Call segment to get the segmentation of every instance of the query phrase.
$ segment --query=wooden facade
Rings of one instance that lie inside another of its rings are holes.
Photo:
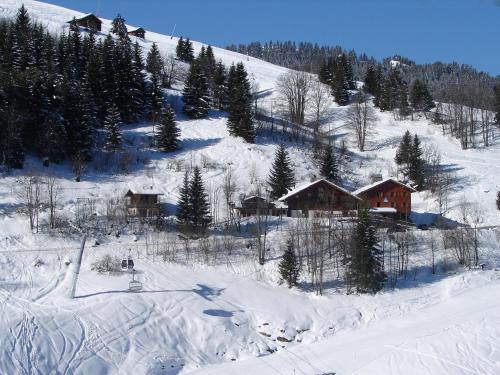
[[[357,210],[359,205],[362,203],[361,199],[342,188],[324,179],[321,179],[293,190],[283,197],[278,200],[284,202],[288,207],[288,216],[297,217],[307,217],[311,218],[329,215],[340,216],[347,216],[352,210]]]
[[[85,16],[80,18],[76,18],[73,20],[67,22],[70,23],[76,22],[76,25],[90,30],[101,31],[102,22],[98,17],[93,14],[89,14]]]
[[[142,27],[138,27],[140,28],[133,29],[127,32],[128,35],[130,36],[134,36],[140,38],[145,39],[145,31]]]
[[[255,196],[251,196],[241,200],[240,205],[235,207],[235,208],[239,213],[241,217],[245,217],[257,215],[257,214],[273,216],[279,216],[286,215],[286,209],[284,208],[277,207],[275,203],[269,201],[262,197]]]
[[[127,215],[136,217],[145,218],[157,218],[160,214],[160,203],[159,196],[163,194],[161,193],[150,191],[137,191],[129,190],[125,195],[125,200]]]
[[[396,216],[403,218],[407,218],[411,212],[411,194],[416,190],[394,179],[390,178],[372,184],[357,190],[353,193],[365,201],[369,208],[375,209],[378,208],[392,208],[396,210]],[[378,210],[382,212],[384,210]]]

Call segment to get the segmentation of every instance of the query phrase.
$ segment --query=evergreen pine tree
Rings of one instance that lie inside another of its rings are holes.
[[[128,40],[124,41],[119,40],[115,49],[115,76],[117,89],[115,97],[113,101],[117,106],[120,112],[121,120],[126,123],[134,122],[138,118],[137,114],[133,112],[134,108],[134,97],[135,91],[134,82],[133,53],[131,44]]]
[[[296,255],[294,249],[294,245],[292,240],[287,240],[287,246],[282,259],[279,265],[279,272],[282,280],[286,282],[289,288],[296,285],[298,277],[299,271],[299,263]]]
[[[192,43],[190,40],[190,38],[187,38],[184,44],[184,61],[187,62],[192,62],[194,59],[194,52]]]
[[[7,137],[6,135],[3,154],[3,162],[5,166],[9,169],[22,169],[24,164],[25,154],[25,150],[22,141],[21,135],[21,131],[18,125],[19,125],[13,116],[13,113],[9,113],[7,118],[6,131]]]
[[[409,165],[410,161],[410,157],[412,148],[412,138],[410,132],[407,130],[404,135],[400,143],[396,152],[395,161],[398,166],[404,166]]]
[[[395,69],[391,69],[383,80],[381,86],[380,91],[379,106],[382,111],[392,111],[396,109],[400,109],[404,112],[408,112],[407,91],[406,85],[402,79],[399,70]]]
[[[198,62],[197,61],[193,61],[190,67],[183,92],[184,111],[189,117],[197,119],[206,117],[209,109],[209,97],[207,81]]]
[[[416,186],[417,190],[424,190],[425,170],[425,162],[423,158],[423,152],[421,147],[421,143],[417,135],[415,134],[411,148],[410,155],[408,175],[410,179]]]
[[[147,91],[144,71],[144,64],[140,47],[137,41],[136,41],[133,48],[133,58],[131,76],[132,79],[130,92],[131,96],[130,100],[131,104],[131,110],[134,115],[135,121],[139,120],[148,110],[146,107],[148,103],[147,98]]]
[[[161,122],[158,136],[157,140],[157,144],[160,150],[164,152],[169,152],[174,151],[180,148],[179,142],[179,138],[180,132],[176,124],[175,118],[175,114],[172,108],[168,104],[162,111]]]
[[[250,85],[244,65],[240,61],[232,72],[231,74],[231,78],[228,82],[228,126],[230,134],[244,138],[247,142],[252,143],[255,141],[255,133],[252,116],[251,105],[251,100]]]
[[[322,156],[320,172],[323,177],[327,180],[332,182],[336,182],[339,178],[338,171],[338,167],[333,148],[332,146],[327,146],[324,151]]]
[[[346,56],[342,55],[341,59],[335,62],[334,69],[332,84],[332,94],[335,98],[335,102],[341,106],[347,105],[349,101],[348,84],[346,77],[346,68],[345,57]]]
[[[208,197],[204,187],[203,181],[201,175],[200,167],[194,167],[193,176],[190,182],[189,189],[190,223],[195,230],[204,230],[211,220],[210,215],[210,207],[208,201]]]
[[[106,132],[105,147],[104,145],[105,150],[111,152],[121,150],[122,140],[120,125],[121,121],[119,111],[116,105],[112,104],[109,108],[104,124]]]
[[[21,72],[34,65],[34,55],[33,51],[34,47],[31,32],[31,20],[25,7],[22,5],[19,9],[14,24],[14,28],[12,34],[12,48],[11,53],[12,65],[15,71]]]
[[[352,66],[350,58],[348,57],[344,54],[342,57],[342,63],[344,68],[346,85],[349,90],[354,90],[356,89],[356,85],[354,81],[354,78]]]
[[[290,159],[284,145],[282,143],[276,151],[275,157],[268,181],[271,190],[270,195],[272,199],[277,199],[287,194],[290,189],[294,186],[295,182],[294,172],[293,172]]]
[[[112,21],[112,26],[111,33],[115,34],[122,42],[127,42],[127,44],[130,40],[128,34],[127,28],[125,24],[125,20],[123,18],[119,13],[116,18]]]
[[[152,76],[152,81],[151,83],[149,97],[150,101],[149,105],[151,114],[151,119],[155,122],[159,121],[161,114],[161,110],[163,106],[163,92],[161,88],[161,82],[154,77],[156,76]]]
[[[190,212],[191,212],[189,199],[190,195],[189,176],[187,170],[184,175],[183,184],[180,189],[180,195],[179,200],[177,206],[177,211],[176,215],[178,220],[181,224],[185,225],[189,224],[190,220]]]
[[[156,43],[153,43],[153,44],[149,51],[147,55],[146,62],[146,69],[152,76],[156,76],[160,81],[162,65],[162,60],[160,52]]]
[[[366,73],[364,83],[364,91],[367,93],[376,97],[379,93],[379,86],[378,77],[376,69],[372,66],[369,66]]]
[[[19,124],[16,120],[14,112],[10,107],[8,93],[2,88],[0,82],[0,164],[2,164],[8,169],[19,169],[23,168],[25,152],[21,137],[21,129],[19,128]]]
[[[225,109],[227,101],[226,99],[227,81],[227,74],[226,69],[222,61],[218,61],[216,65],[214,70],[214,74],[212,84],[212,91],[213,103],[214,107],[220,110]]]
[[[411,88],[410,95],[410,103],[414,111],[428,111],[435,106],[431,95],[426,84],[422,81],[420,79],[416,79],[413,84]]]
[[[70,21],[69,22],[69,30],[72,32],[79,32],[79,27],[77,22],[76,17],[72,17],[74,18]]]
[[[104,99],[99,102],[99,118],[103,121],[107,115],[108,107],[108,103],[116,98],[116,94],[118,89],[116,79],[117,78],[116,69],[115,42],[110,33],[108,34],[104,40],[99,46],[100,73],[99,77],[101,92],[101,98]]]
[[[178,41],[176,48],[176,57],[181,61],[185,61],[184,50],[184,42],[185,44],[183,37],[181,36]]]
[[[322,62],[320,68],[319,67],[318,77],[319,81],[324,84],[332,85],[333,78],[334,74],[334,67],[332,58],[327,60]]]
[[[211,45],[208,45],[207,49],[206,50],[206,55],[207,65],[212,69],[215,67],[216,63],[215,57],[213,51],[213,49]]]
[[[347,261],[347,272],[348,290],[354,289],[359,293],[375,293],[381,289],[385,280],[385,273],[383,267],[383,258],[380,250],[377,245],[376,232],[374,225],[369,216],[367,211],[364,210],[359,213],[358,222],[353,235]]]
[[[500,210],[500,191],[498,191],[497,194],[496,205],[498,210]]]

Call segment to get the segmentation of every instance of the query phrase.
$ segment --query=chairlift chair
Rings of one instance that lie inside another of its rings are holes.
[[[132,277],[132,281],[129,282],[129,291],[136,292],[142,290],[142,282],[135,280],[135,270],[133,270]]]

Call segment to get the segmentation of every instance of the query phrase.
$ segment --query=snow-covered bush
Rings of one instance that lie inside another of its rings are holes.
[[[101,258],[95,261],[91,266],[91,270],[94,271],[101,273],[108,272],[115,272],[120,271],[120,259],[116,257],[114,257],[108,254],[106,254]]]

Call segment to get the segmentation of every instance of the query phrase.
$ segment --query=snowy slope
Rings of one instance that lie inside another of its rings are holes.
[[[107,236],[104,245],[87,248],[75,301],[66,298],[73,265],[66,266],[65,260],[73,257],[80,238],[45,234],[30,234],[26,218],[17,214],[16,179],[28,170],[44,170],[39,160],[29,157],[25,171],[0,178],[0,373],[23,373],[101,374],[108,373],[164,374],[206,373],[215,374],[318,374],[328,372],[386,374],[497,374],[500,370],[499,314],[498,293],[500,289],[499,275],[498,233],[486,230],[481,255],[490,270],[469,272],[448,266],[450,270],[433,277],[426,270],[427,249],[412,255],[416,274],[399,290],[383,292],[374,296],[347,296],[333,288],[322,298],[302,290],[289,290],[277,285],[276,261],[270,261],[263,269],[245,252],[241,263],[220,262],[214,267],[170,264],[151,256],[129,236]],[[120,196],[130,187],[153,184],[164,193],[164,202],[173,210],[183,175],[175,164],[211,164],[202,173],[211,191],[220,186],[224,167],[231,166],[237,180],[238,194],[251,193],[257,180],[266,180],[276,147],[275,141],[261,137],[254,146],[228,136],[224,114],[212,111],[208,120],[189,120],[178,114],[183,150],[167,155],[146,148],[138,155],[150,161],[125,173],[108,174],[89,167],[81,183],[74,183],[69,165],[50,166],[64,188],[60,211],[69,217],[74,215],[77,198],[96,198],[99,212],[105,211],[105,199]],[[421,136],[423,143],[434,144],[441,150],[444,162],[456,171],[457,183],[450,199],[450,218],[460,219],[459,201],[464,197],[477,203],[484,217],[483,225],[500,224],[500,218],[494,206],[496,192],[500,187],[500,146],[463,151],[456,140],[442,136],[441,131],[426,120],[397,122],[387,113],[377,113],[378,120],[365,153],[353,155],[353,177],[344,182],[352,190],[366,183],[370,172],[381,172],[387,177],[393,169],[394,152],[401,136],[407,129]],[[269,105],[276,79],[287,69],[215,47],[215,56],[227,63],[243,61],[264,97],[260,105]],[[99,275],[90,270],[92,263],[106,252],[121,257],[129,247],[133,249],[139,278],[145,285],[144,292],[136,294],[126,292],[130,275]],[[23,2],[31,14],[55,32],[66,30],[66,21],[81,13],[34,1],[1,0],[0,16],[13,16]],[[307,182],[319,169],[306,149],[287,142],[299,183]],[[344,126],[345,109],[332,104],[329,115],[332,120],[323,126],[346,140],[354,152],[354,139]],[[136,148],[153,130],[150,124],[136,124],[124,128],[124,137]],[[177,39],[147,31],[147,41],[139,41],[146,51],[155,41],[162,52],[175,50]],[[414,218],[418,220],[437,210],[435,202],[423,194],[414,194]],[[284,234],[274,227],[269,240],[274,256],[279,256]],[[446,265],[452,264],[452,254],[443,251],[437,258]],[[168,95],[173,104],[180,104],[179,91],[171,90]],[[103,34],[110,29],[110,21],[104,20]],[[43,259],[43,264],[34,266],[36,259]],[[203,44],[194,41],[195,51]],[[279,341],[279,336],[292,342]]]

